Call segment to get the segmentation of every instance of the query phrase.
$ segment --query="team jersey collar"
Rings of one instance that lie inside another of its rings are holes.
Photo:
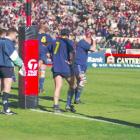
[[[66,36],[59,36],[56,38],[61,39],[68,39],[68,37]]]

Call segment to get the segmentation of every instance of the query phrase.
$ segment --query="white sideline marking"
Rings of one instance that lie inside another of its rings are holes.
[[[120,125],[124,125],[122,124],[120,124],[116,123],[103,120],[96,119],[94,118],[90,118],[78,115],[71,115],[59,113],[56,113],[45,111],[33,109],[30,110],[32,111],[42,113],[53,114],[54,115],[61,116],[69,118],[73,118],[85,120],[94,121],[98,122],[102,122],[110,124]]]

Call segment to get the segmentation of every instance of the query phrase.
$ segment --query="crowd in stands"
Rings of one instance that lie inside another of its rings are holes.
[[[47,23],[49,28],[49,33],[56,36],[62,28],[66,28],[70,29],[72,35],[77,37],[82,35],[85,31],[90,29],[94,36],[99,37],[103,37],[107,40],[114,37],[140,38],[140,3],[136,0],[58,0],[33,0],[32,7],[32,24],[38,24],[43,21]],[[25,24],[25,3],[20,0],[1,0],[0,5],[0,27],[7,28],[14,27],[18,27]],[[140,48],[140,43],[139,39],[135,39],[129,46],[131,48]],[[116,42],[122,44],[121,40]],[[137,47],[133,45],[138,43]],[[125,43],[130,42],[128,39]]]

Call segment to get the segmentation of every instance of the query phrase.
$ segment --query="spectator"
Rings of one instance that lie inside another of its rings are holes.
[[[64,28],[68,28],[75,37],[78,38],[88,29],[95,31],[94,35],[99,37],[112,38],[112,34],[115,37],[127,37],[140,38],[140,5],[139,1],[135,0],[98,0],[59,0],[61,1],[53,0],[33,0],[32,5],[32,23],[36,25],[43,21],[48,23],[49,30],[50,36],[57,36],[60,30]],[[7,29],[13,27],[18,27],[25,24],[25,3],[17,0],[1,0],[0,5],[1,5],[0,10],[0,27]]]

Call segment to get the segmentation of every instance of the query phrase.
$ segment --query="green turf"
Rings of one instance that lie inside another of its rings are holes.
[[[14,106],[11,108],[19,114],[15,116],[8,116],[0,115],[0,140],[140,140],[140,128],[136,128],[133,126],[138,126],[140,123],[140,69],[88,69],[87,76],[88,82],[84,90],[82,97],[82,99],[86,104],[76,105],[77,113],[83,116],[93,117],[99,119],[107,119],[107,122],[99,122],[95,121],[85,120],[74,118],[69,118],[61,116],[58,116],[51,114],[34,112],[30,110],[25,110],[16,108],[18,104],[16,99],[11,99]],[[46,91],[41,95],[39,100],[40,107],[43,107],[51,111],[53,103],[52,100],[48,100],[44,97],[48,96],[51,97],[53,96],[53,83],[49,68],[47,71],[47,79],[45,83],[45,87]],[[64,82],[64,86],[62,91],[61,100],[61,108],[64,109],[65,105],[67,86],[66,82]],[[111,121],[112,118],[117,124],[126,122],[126,125],[119,125],[106,123]],[[13,90],[12,93],[17,95],[17,90]],[[17,82],[12,86],[17,88]],[[66,113],[64,114],[74,115],[70,113]]]

